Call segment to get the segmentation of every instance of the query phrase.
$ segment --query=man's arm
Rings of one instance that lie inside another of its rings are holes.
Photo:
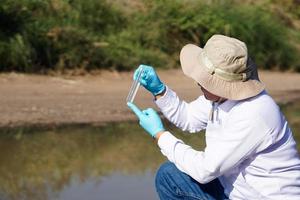
[[[256,119],[251,121],[245,120],[239,120],[235,122],[235,126],[229,128],[212,136],[207,136],[206,140],[207,142],[206,147],[204,151],[198,151],[187,145],[172,135],[171,133],[167,132],[160,133],[157,137],[158,144],[162,152],[168,159],[170,161],[174,163],[178,169],[189,175],[199,182],[202,183],[206,183],[222,175],[229,170],[230,170],[256,152],[258,148],[261,148],[262,143],[266,141],[271,141],[271,137],[268,133],[268,129],[262,120]]]
[[[162,135],[167,132],[163,131],[159,131],[161,132],[158,132],[155,136],[156,141],[158,142],[159,139],[161,135]]]
[[[164,96],[166,92],[166,87],[162,92],[156,95],[154,95],[155,99],[156,100],[157,100]]]
[[[189,175],[199,182],[202,183],[206,183],[222,175],[233,168],[253,154],[256,153],[271,144],[272,139],[269,128],[260,117],[250,117],[244,116],[244,119],[239,115],[227,126],[217,132],[211,133],[206,136],[206,147],[204,151],[198,151],[185,144],[174,136],[169,132],[165,130],[157,113],[152,109],[147,109],[142,111],[132,103],[128,103],[129,108],[136,114],[139,119],[139,123],[152,137],[156,138],[161,151],[169,160],[175,164],[178,169]]]
[[[157,96],[155,102],[166,118],[175,125],[179,128],[185,131],[193,132],[197,132],[202,130],[206,128],[209,112],[211,106],[210,102],[206,100],[202,95],[194,101],[188,103],[184,101],[180,100],[176,93],[172,90],[166,86],[166,90],[161,94]]]
[[[139,82],[155,97],[157,105],[168,120],[183,130],[186,130],[190,132],[196,132],[205,129],[208,116],[208,111],[210,107],[210,104],[202,98],[197,99],[195,102],[189,103],[184,102],[179,100],[178,96],[162,82],[155,71],[153,67],[145,65],[140,65],[138,69],[134,72],[134,79],[137,79],[140,71],[143,73],[139,77]]]

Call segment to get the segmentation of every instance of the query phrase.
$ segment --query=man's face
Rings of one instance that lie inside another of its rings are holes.
[[[200,86],[201,90],[203,93],[206,99],[211,101],[215,101],[215,102],[219,101],[221,97],[218,96],[211,93],[204,88],[198,83],[198,86]]]

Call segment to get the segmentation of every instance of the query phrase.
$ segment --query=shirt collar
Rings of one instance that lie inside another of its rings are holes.
[[[250,99],[238,100],[227,100],[219,105],[218,104],[218,108],[219,108],[226,112],[229,112],[234,106],[243,101],[256,98],[259,96],[266,94],[266,92],[264,89],[261,93],[253,97],[248,98]]]
[[[233,108],[231,107],[233,107],[240,101],[234,100],[226,100],[226,101],[222,103],[219,105],[218,104],[218,108],[222,109],[223,111],[228,112]]]

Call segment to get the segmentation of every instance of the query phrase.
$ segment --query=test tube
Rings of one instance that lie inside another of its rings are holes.
[[[144,68],[141,68],[138,74],[136,79],[133,82],[130,88],[130,90],[126,99],[127,102],[131,102],[131,103],[133,102],[139,88],[140,84],[140,82],[139,81],[144,70],[142,69]]]

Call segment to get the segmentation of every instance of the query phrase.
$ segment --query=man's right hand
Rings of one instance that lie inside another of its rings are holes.
[[[160,80],[153,67],[145,65],[140,65],[134,74],[134,80],[136,80],[140,70],[143,68],[143,73],[141,74],[140,81],[141,85],[142,85],[150,92],[155,96],[156,96],[164,92],[166,87]]]

